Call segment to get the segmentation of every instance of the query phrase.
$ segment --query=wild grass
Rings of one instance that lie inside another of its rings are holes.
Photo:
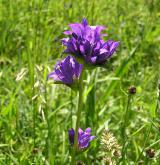
[[[104,128],[108,128],[117,140],[122,149],[121,153],[122,157],[116,164],[149,164],[158,165],[160,161],[160,82],[157,81],[160,77],[160,5],[159,0],[134,0],[130,1],[122,0],[93,0],[89,1],[81,0],[34,0],[30,1],[24,0],[11,0],[7,1],[3,0],[0,3],[0,68],[0,165],[18,164],[23,165],[30,164],[70,164],[70,158],[68,136],[68,129],[75,126],[77,99],[76,93],[70,89],[62,85],[57,85],[49,84],[46,79],[47,75],[61,55],[63,48],[60,41],[63,37],[63,32],[67,27],[70,22],[80,22],[83,17],[87,17],[89,24],[96,25],[106,25],[108,37],[120,41],[120,46],[116,54],[107,64],[107,68],[97,68],[91,71],[85,72],[84,101],[82,115],[80,123],[82,128],[91,127],[93,132],[97,136],[97,140],[91,144],[90,150],[77,158],[87,164],[102,164],[99,143]],[[127,94],[129,86],[135,86],[137,90],[136,94],[132,95]],[[152,159],[146,155],[146,149],[154,149],[155,155]]]

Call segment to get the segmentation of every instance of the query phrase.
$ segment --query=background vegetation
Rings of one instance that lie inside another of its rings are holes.
[[[84,90],[86,103],[84,105],[81,121],[81,127],[84,129],[90,126],[93,134],[97,136],[97,140],[93,143],[91,148],[80,159],[87,164],[100,164],[99,149],[99,140],[104,127],[109,129],[117,139],[120,146],[125,145],[125,158],[120,162],[126,164],[159,164],[160,160],[160,93],[158,89],[158,81],[160,73],[160,0],[133,0],[131,1],[121,0],[32,0],[2,0],[0,3],[0,101],[0,164],[4,165],[15,164],[69,164],[70,158],[69,153],[68,134],[67,130],[75,125],[75,115],[77,103],[77,98],[75,93],[65,86],[48,84],[46,80],[47,74],[51,71],[54,64],[61,55],[63,48],[60,41],[63,36],[63,32],[71,22],[80,22],[83,17],[86,17],[90,25],[106,25],[108,37],[121,42],[120,46],[117,53],[112,59],[108,61],[107,69],[98,68],[86,73],[86,86]],[[126,109],[128,109],[126,120],[126,128],[127,138],[122,136],[122,125]],[[146,156],[145,150],[150,148],[154,149],[156,155],[151,159]],[[138,89],[134,96],[128,96],[128,88],[133,85]]]

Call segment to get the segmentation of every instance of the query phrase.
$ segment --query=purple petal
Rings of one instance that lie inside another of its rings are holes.
[[[100,34],[102,30],[107,29],[103,26],[96,26],[96,29],[94,30],[96,30],[98,34]]]
[[[106,49],[102,49],[104,48],[100,49],[100,54],[108,53],[108,50]]]
[[[80,137],[78,143],[79,141],[79,147],[83,149],[84,148],[88,147],[90,139],[90,135],[89,135],[85,133]]]
[[[77,34],[73,32],[72,35],[75,39],[79,39],[78,38]]]
[[[74,75],[78,78],[80,78],[81,73],[83,68],[83,65],[81,64],[77,65],[79,64],[76,64],[75,69]]]
[[[66,35],[71,35],[72,33],[72,31],[69,30],[62,32]]]
[[[83,54],[85,54],[85,50],[84,45],[80,45],[80,52]]]
[[[113,54],[115,50],[116,50],[119,45],[119,42],[113,42],[110,46],[110,50],[112,55]]]
[[[96,63],[97,57],[91,57],[91,61],[93,64]]]
[[[89,126],[87,129],[86,127],[85,133],[89,134],[90,136],[91,132],[91,128]]]
[[[70,24],[69,27],[71,28],[72,32],[73,34],[74,32],[77,36],[81,36],[82,35],[81,31],[82,33],[82,28],[83,28],[81,24],[79,23],[73,23],[75,24]]]
[[[102,45],[103,49],[105,49],[109,51],[110,56],[114,53],[119,45],[119,42],[113,41],[114,40],[109,40]]]
[[[78,136],[81,136],[84,132],[80,127],[78,130]]]
[[[78,50],[75,39],[71,38],[68,42],[67,45],[67,49],[70,51],[68,53],[78,54],[77,53]]]
[[[68,130],[69,140],[70,144],[73,145],[74,143],[74,135],[75,133],[73,128],[72,128]]]
[[[83,68],[83,65],[78,63],[75,59],[75,57],[74,59],[71,55],[70,57],[70,61],[73,73],[72,71],[72,75],[74,75],[71,77],[79,79],[81,73]]]
[[[96,137],[97,136],[90,136],[90,141],[94,140]]]
[[[69,38],[63,38],[61,41],[64,46],[67,46],[67,44],[69,40]]]
[[[62,64],[61,69],[65,78],[62,80],[66,82],[64,83],[71,84],[73,83],[73,79],[72,79],[74,71],[72,67],[71,60],[71,56],[67,56],[62,62]]]
[[[68,84],[72,83],[70,79],[67,78],[65,74],[64,74],[62,70],[58,69],[55,69],[55,72],[58,77],[62,83],[63,81],[64,84]]]
[[[110,56],[110,54],[108,53],[104,53],[99,55],[97,60],[97,64],[102,64],[106,62],[106,61]]]
[[[79,147],[80,149],[84,149],[88,147],[89,145],[89,141],[88,140],[81,142],[79,145]]]
[[[86,19],[87,18],[83,18],[82,20],[82,24],[84,27],[88,25],[88,23]]]
[[[55,81],[57,82],[61,80],[59,78],[55,72],[51,72],[48,76],[47,79],[51,78]]]
[[[92,46],[89,41],[85,41],[84,43],[85,53],[86,54],[89,56],[90,54],[91,56],[92,50]]]
[[[90,57],[92,56],[89,56],[85,57],[85,58],[87,62],[87,63],[94,64],[96,63],[97,59],[97,57],[96,56]]]

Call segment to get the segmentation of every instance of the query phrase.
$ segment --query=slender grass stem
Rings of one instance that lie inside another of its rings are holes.
[[[78,90],[79,96],[78,101],[78,105],[77,116],[76,114],[77,118],[76,125],[75,133],[74,142],[74,146],[72,155],[72,159],[71,164],[74,165],[75,165],[75,154],[77,150],[78,146],[78,139],[77,141],[78,137],[78,130],[80,122],[81,114],[81,112],[83,104],[83,72],[85,71],[82,71],[81,76],[79,80],[79,92]]]
[[[48,104],[47,92],[47,87],[46,89],[47,85],[47,84],[45,81],[45,98],[46,102],[45,107],[46,105],[45,110],[45,114],[47,123],[48,131],[48,137],[46,142],[47,146],[46,144],[47,147],[48,157],[49,164],[54,164],[53,158],[54,156],[52,150],[52,145],[53,147],[52,140],[52,132],[51,125],[49,117],[49,108],[47,102]]]
[[[148,142],[151,131],[154,123],[153,121],[150,125],[150,127],[147,135],[144,142],[143,148],[139,156],[136,161],[136,164],[138,164],[138,162],[142,156],[143,153],[146,148],[146,143]],[[158,91],[157,102],[155,110],[156,115],[157,115],[159,103],[160,97],[160,91],[159,93],[160,89],[160,83],[158,80]],[[155,117],[153,117],[151,121],[153,120],[154,122]]]
[[[147,142],[148,142],[149,137],[152,129],[153,123],[151,123],[149,130],[144,142],[143,148],[139,156],[136,161],[136,163],[137,165],[139,161],[146,147],[145,147]]]
[[[131,95],[128,95],[128,99],[125,112],[123,119],[122,130],[123,145],[122,148],[122,162],[124,160],[125,154],[126,153],[125,150],[125,146],[127,137],[126,132],[126,126],[128,114],[129,107],[131,98]]]

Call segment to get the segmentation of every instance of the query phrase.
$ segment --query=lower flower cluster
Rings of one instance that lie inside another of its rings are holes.
[[[91,133],[91,128],[86,128],[86,129],[84,132],[80,127],[78,130],[78,140],[77,138],[78,142],[78,149],[81,150],[85,150],[89,145],[92,140],[95,139],[95,136],[92,136]],[[70,145],[73,146],[74,144],[75,132],[73,128],[70,128],[68,132]]]

